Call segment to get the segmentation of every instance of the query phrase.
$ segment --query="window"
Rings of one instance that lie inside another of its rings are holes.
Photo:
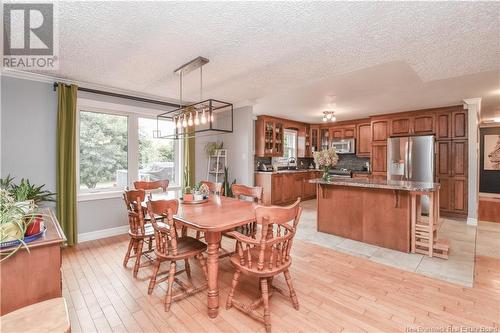
[[[283,157],[287,159],[291,157],[297,158],[297,131],[291,130],[285,130],[284,133],[284,153]]]
[[[175,140],[169,140],[153,138],[153,131],[157,129],[157,120],[150,118],[138,118],[139,142],[139,179],[148,181],[152,181],[164,179],[168,179],[171,183],[176,181],[176,172],[174,154],[175,156]],[[168,121],[160,121],[161,132],[173,133],[175,129],[173,123]]]
[[[157,122],[156,117],[133,113],[103,110],[89,110],[82,108],[79,113],[78,165],[79,193],[82,194],[120,191],[128,186],[132,186],[134,181],[139,180],[152,181],[162,179],[168,179],[170,183],[169,187],[178,187],[181,183],[181,163],[179,154],[181,141],[153,138],[153,131],[157,129]],[[173,133],[175,129],[172,122],[164,120],[158,124],[158,128],[163,135]]]
[[[127,179],[128,161],[128,117],[126,116],[108,114],[91,112],[80,112],[80,132],[79,149],[80,153],[79,164],[79,170],[80,190],[112,189],[120,186],[122,178]]]

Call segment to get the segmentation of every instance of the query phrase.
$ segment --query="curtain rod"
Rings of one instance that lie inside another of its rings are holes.
[[[87,92],[96,94],[109,96],[132,100],[142,102],[161,105],[178,108],[180,107],[180,105],[175,103],[167,102],[156,100],[141,97],[133,96],[122,94],[99,90],[81,87],[78,87],[78,91]],[[55,82],[53,86],[54,90],[55,92],[56,90],[59,82]]]

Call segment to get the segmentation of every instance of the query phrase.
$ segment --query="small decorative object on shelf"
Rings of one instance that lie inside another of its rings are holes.
[[[336,165],[338,161],[338,156],[334,148],[331,148],[313,153],[314,157],[314,161],[317,167],[323,171],[323,175],[322,179],[326,181],[329,179],[329,173],[330,169]]]

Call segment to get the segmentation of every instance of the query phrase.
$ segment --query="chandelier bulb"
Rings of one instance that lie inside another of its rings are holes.
[[[193,126],[193,117],[191,112],[189,115],[188,122],[188,126]]]
[[[205,109],[203,108],[202,112],[201,121],[202,124],[206,124],[207,121],[205,113]]]
[[[337,121],[336,120],[336,118],[333,114],[330,120],[333,122]]]
[[[188,125],[187,118],[186,120],[187,116],[185,115],[183,116],[183,120],[182,124],[185,129]]]
[[[214,120],[214,114],[212,113],[210,117],[210,120],[213,124]]]
[[[323,116],[323,120],[322,118],[323,122],[324,122],[328,121],[327,120],[326,116]]]
[[[199,116],[199,112],[196,111],[195,114],[194,123],[196,126],[199,125],[200,121]]]

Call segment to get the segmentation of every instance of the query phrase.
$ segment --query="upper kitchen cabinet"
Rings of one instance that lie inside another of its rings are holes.
[[[259,157],[276,157],[283,156],[283,140],[284,130],[283,121],[276,118],[264,116],[259,116],[256,121],[255,130],[255,154]]]
[[[452,118],[452,138],[455,139],[466,139],[467,137],[468,122],[467,119],[467,111],[465,110],[461,110],[459,111],[454,111],[453,110],[451,120]]]
[[[356,126],[354,125],[348,125],[350,126],[346,126],[343,130],[342,138],[355,138],[356,136]]]
[[[423,114],[415,116],[413,120],[413,133],[417,135],[431,135],[435,133],[435,115],[432,113],[425,113],[427,114]]]
[[[391,119],[390,124],[391,122],[391,135],[396,136],[406,136],[411,134],[411,124],[412,120],[411,117],[403,117],[399,118]]]
[[[374,119],[371,123],[371,132],[372,142],[375,143],[387,143],[387,139],[389,135],[388,128],[388,124],[389,120],[385,119]]]
[[[329,134],[331,139],[334,140],[338,140],[342,139],[343,133],[343,129],[339,128],[331,128],[330,130],[330,134]]]
[[[317,125],[311,125],[310,128],[310,141],[311,143],[310,156],[312,156],[312,153],[316,151],[319,151],[321,147],[320,146],[320,133],[319,126]]]
[[[328,149],[330,145],[330,132],[328,128],[320,128],[320,150]]]
[[[451,112],[447,111],[440,111],[436,113],[436,140],[447,140],[451,139]]]
[[[361,123],[357,125],[357,141],[356,143],[357,147],[356,151],[356,155],[359,156],[369,157],[371,152],[371,125],[370,121],[365,123]]]

